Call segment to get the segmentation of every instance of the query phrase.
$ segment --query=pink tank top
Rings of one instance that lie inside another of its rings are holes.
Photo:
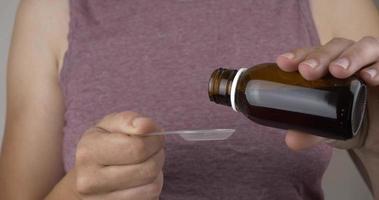
[[[321,145],[307,151],[293,152],[286,147],[284,140],[284,131],[257,125],[230,108],[210,102],[207,95],[208,80],[212,71],[219,67],[248,67],[259,63],[275,61],[276,56],[297,47],[319,45],[318,37],[312,19],[307,0],[120,0],[116,1],[104,0],[70,0],[70,18],[69,47],[65,57],[60,79],[65,100],[64,155],[65,170],[73,168],[77,143],[84,131],[104,116],[112,112],[135,111],[155,119],[164,130],[227,128],[234,128],[238,130],[230,139],[223,141],[187,142],[175,137],[166,137],[167,151],[165,169],[165,181],[161,199],[189,200],[222,199],[226,200],[263,199],[323,199],[321,187],[321,178],[331,157],[331,149],[325,145]]]

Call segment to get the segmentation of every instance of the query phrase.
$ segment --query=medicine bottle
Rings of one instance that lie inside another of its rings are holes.
[[[234,110],[242,113],[251,120],[263,125],[285,129],[293,129],[307,132],[316,135],[329,138],[346,140],[356,135],[359,131],[365,118],[367,99],[367,89],[365,84],[358,79],[353,77],[346,79],[338,79],[328,76],[318,80],[312,81],[307,81],[297,72],[285,72],[279,69],[277,65],[273,63],[267,63],[248,68],[242,68],[238,70],[219,68],[212,73],[209,83],[208,92],[210,100],[218,104],[229,106]]]

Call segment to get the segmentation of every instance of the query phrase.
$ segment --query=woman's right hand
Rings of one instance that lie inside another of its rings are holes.
[[[78,145],[76,155],[76,190],[81,199],[88,200],[115,200],[119,199],[128,200],[147,200],[158,199],[163,185],[163,175],[162,170],[164,163],[164,137],[154,136],[145,137],[140,135],[159,130],[156,124],[150,119],[133,112],[124,112],[109,115],[103,119],[94,127],[89,129],[82,137]]]

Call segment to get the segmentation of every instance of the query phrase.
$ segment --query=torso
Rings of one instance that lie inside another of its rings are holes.
[[[322,199],[320,180],[330,158],[330,148],[322,145],[306,151],[296,153],[288,150],[284,142],[283,131],[260,126],[248,120],[240,114],[232,112],[230,108],[212,104],[207,98],[207,83],[210,73],[217,67],[239,67],[274,61],[276,55],[297,47],[318,45],[318,40],[306,1],[283,1],[277,0],[263,1],[175,1],[119,1],[115,3],[104,1],[71,1],[71,22],[68,49],[61,66],[61,82],[66,104],[64,154],[66,170],[72,169],[76,145],[82,133],[98,119],[109,113],[130,110],[142,113],[155,119],[166,130],[186,129],[237,128],[237,133],[225,141],[203,142],[186,142],[177,138],[167,137],[167,154],[165,170],[165,185],[161,199],[249,199],[253,197],[267,199]]]

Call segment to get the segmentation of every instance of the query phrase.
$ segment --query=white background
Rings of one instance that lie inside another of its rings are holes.
[[[323,184],[327,200],[371,200],[369,193],[361,178],[354,168],[354,167],[349,158],[345,152],[336,150],[330,165],[324,177]],[[0,0],[0,141],[3,134],[5,103],[5,68],[12,29],[15,12],[18,0]],[[375,1],[379,4],[379,0]]]

